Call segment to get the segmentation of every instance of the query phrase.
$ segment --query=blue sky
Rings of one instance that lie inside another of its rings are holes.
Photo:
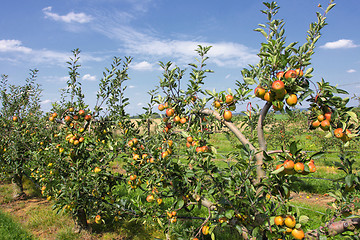
[[[39,68],[39,82],[43,89],[42,105],[44,110],[49,110],[52,102],[59,100],[59,89],[66,87],[67,65],[72,50],[78,47],[81,51],[81,79],[88,103],[93,106],[98,84],[105,67],[109,67],[113,56],[121,57],[130,55],[134,58],[129,71],[131,79],[128,83],[127,95],[132,103],[127,112],[132,114],[141,113],[149,98],[146,92],[155,87],[161,74],[157,61],[172,61],[182,68],[186,68],[187,64],[194,61],[195,54],[194,50],[198,44],[213,46],[209,53],[208,67],[216,71],[206,79],[206,88],[220,91],[235,87],[235,80],[241,79],[240,69],[257,62],[256,54],[263,39],[261,34],[253,31],[257,24],[265,22],[265,16],[259,12],[264,8],[261,1],[254,0],[196,1],[185,0],[181,1],[151,0],[70,0],[57,1],[51,0],[16,0],[3,2],[0,9],[0,74],[8,74],[10,83],[21,84],[28,77],[29,69]],[[313,81],[317,81],[322,78],[350,92],[351,96],[355,94],[360,97],[360,2],[356,0],[338,1],[337,5],[328,16],[328,26],[322,31],[323,35],[319,42],[312,62],[315,69]],[[320,3],[326,8],[328,0],[278,0],[280,10],[278,16],[286,21],[286,33],[288,41],[304,42],[309,24],[316,19],[315,11],[322,11],[316,6]],[[253,98],[252,103],[261,103]]]

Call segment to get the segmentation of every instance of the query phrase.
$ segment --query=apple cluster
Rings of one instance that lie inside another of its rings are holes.
[[[272,103],[273,108],[275,111],[279,111],[283,109],[284,105],[284,99],[288,106],[292,107],[296,105],[298,101],[298,98],[296,94],[290,91],[290,89],[286,86],[288,81],[292,79],[301,78],[303,75],[303,71],[299,68],[295,70],[289,70],[285,72],[283,71],[278,72],[276,75],[277,80],[273,81],[269,90],[267,87],[260,86],[256,87],[254,91],[256,97],[260,98],[268,102]]]
[[[305,234],[303,230],[301,229],[301,225],[299,224],[297,224],[295,217],[291,215],[284,216],[280,215],[279,215],[274,218],[274,224],[280,228],[283,232],[285,234],[291,234],[294,239],[300,240],[305,238]]]
[[[233,112],[236,108],[234,97],[233,95],[229,94],[225,96],[225,104],[223,104],[223,101],[219,99],[214,101],[214,103],[213,104],[216,109],[223,109],[223,119],[226,121],[231,121],[232,117],[232,110]]]

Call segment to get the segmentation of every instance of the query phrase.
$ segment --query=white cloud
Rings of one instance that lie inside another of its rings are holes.
[[[328,42],[326,43],[322,46],[320,46],[321,48],[330,49],[348,48],[352,48],[359,47],[359,45],[354,44],[353,40],[344,39],[340,39],[340,40],[332,42]]]
[[[10,40],[4,39],[0,41],[0,52],[6,53],[6,56],[1,56],[0,61],[5,61],[10,62],[14,64],[18,64],[20,62],[30,62],[34,64],[45,63],[51,65],[58,65],[65,66],[65,64],[73,54],[70,52],[62,52],[44,49],[32,49],[21,44],[23,43],[19,40]],[[97,57],[87,53],[80,53],[80,62],[91,61],[99,62],[105,60],[106,56],[101,57]]]
[[[45,15],[45,18],[50,18],[56,21],[59,21],[67,23],[75,22],[80,23],[86,23],[90,22],[93,18],[93,17],[84,13],[80,13],[70,12],[68,14],[64,15],[60,15],[56,13],[52,12],[52,7],[50,6],[48,7],[42,9],[42,10]]]
[[[18,40],[0,40],[0,52],[14,52],[29,53],[33,50],[32,49],[22,46],[22,42]]]
[[[52,101],[48,99],[41,101],[41,104],[44,105],[51,103]]]
[[[154,69],[154,65],[146,61],[141,61],[143,62],[136,63],[132,63],[129,67],[135,70],[142,71],[146,71],[153,70]]]
[[[82,78],[82,80],[87,81],[96,81],[96,76],[93,76],[89,74],[85,74]]]
[[[131,89],[131,88],[135,88],[135,86],[131,85],[127,86]]]
[[[354,69],[351,69],[347,70],[347,73],[355,73],[357,71]]]

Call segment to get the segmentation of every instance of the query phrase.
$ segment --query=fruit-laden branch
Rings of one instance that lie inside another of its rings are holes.
[[[346,231],[353,231],[358,228],[360,227],[360,218],[353,218],[349,219],[345,219],[332,223],[327,226],[327,230],[323,227],[310,231],[306,233],[306,239],[315,240],[320,239],[320,236],[324,234],[325,233],[330,236],[334,236],[342,233]]]
[[[257,165],[258,163],[262,164],[263,162],[263,154],[258,152],[257,150],[251,143],[242,133],[236,126],[234,123],[228,121],[224,121],[218,112],[208,109],[204,109],[200,111],[202,112],[201,113],[208,115],[212,115],[218,120],[223,122],[234,134],[238,139],[244,146],[248,145],[250,149],[251,150],[257,152],[255,156],[256,161]],[[257,172],[258,178],[265,176],[265,174],[261,167],[261,165],[259,166],[258,164],[257,168]]]

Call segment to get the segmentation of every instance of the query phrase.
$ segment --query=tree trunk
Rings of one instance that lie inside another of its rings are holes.
[[[14,174],[12,179],[13,191],[13,198],[16,199],[21,199],[25,197],[26,195],[24,191],[22,179],[22,175],[18,174]]]
[[[80,233],[82,230],[91,231],[91,229],[88,224],[87,222],[87,218],[86,213],[84,209],[78,209],[73,217],[75,223],[74,230],[76,233]]]

